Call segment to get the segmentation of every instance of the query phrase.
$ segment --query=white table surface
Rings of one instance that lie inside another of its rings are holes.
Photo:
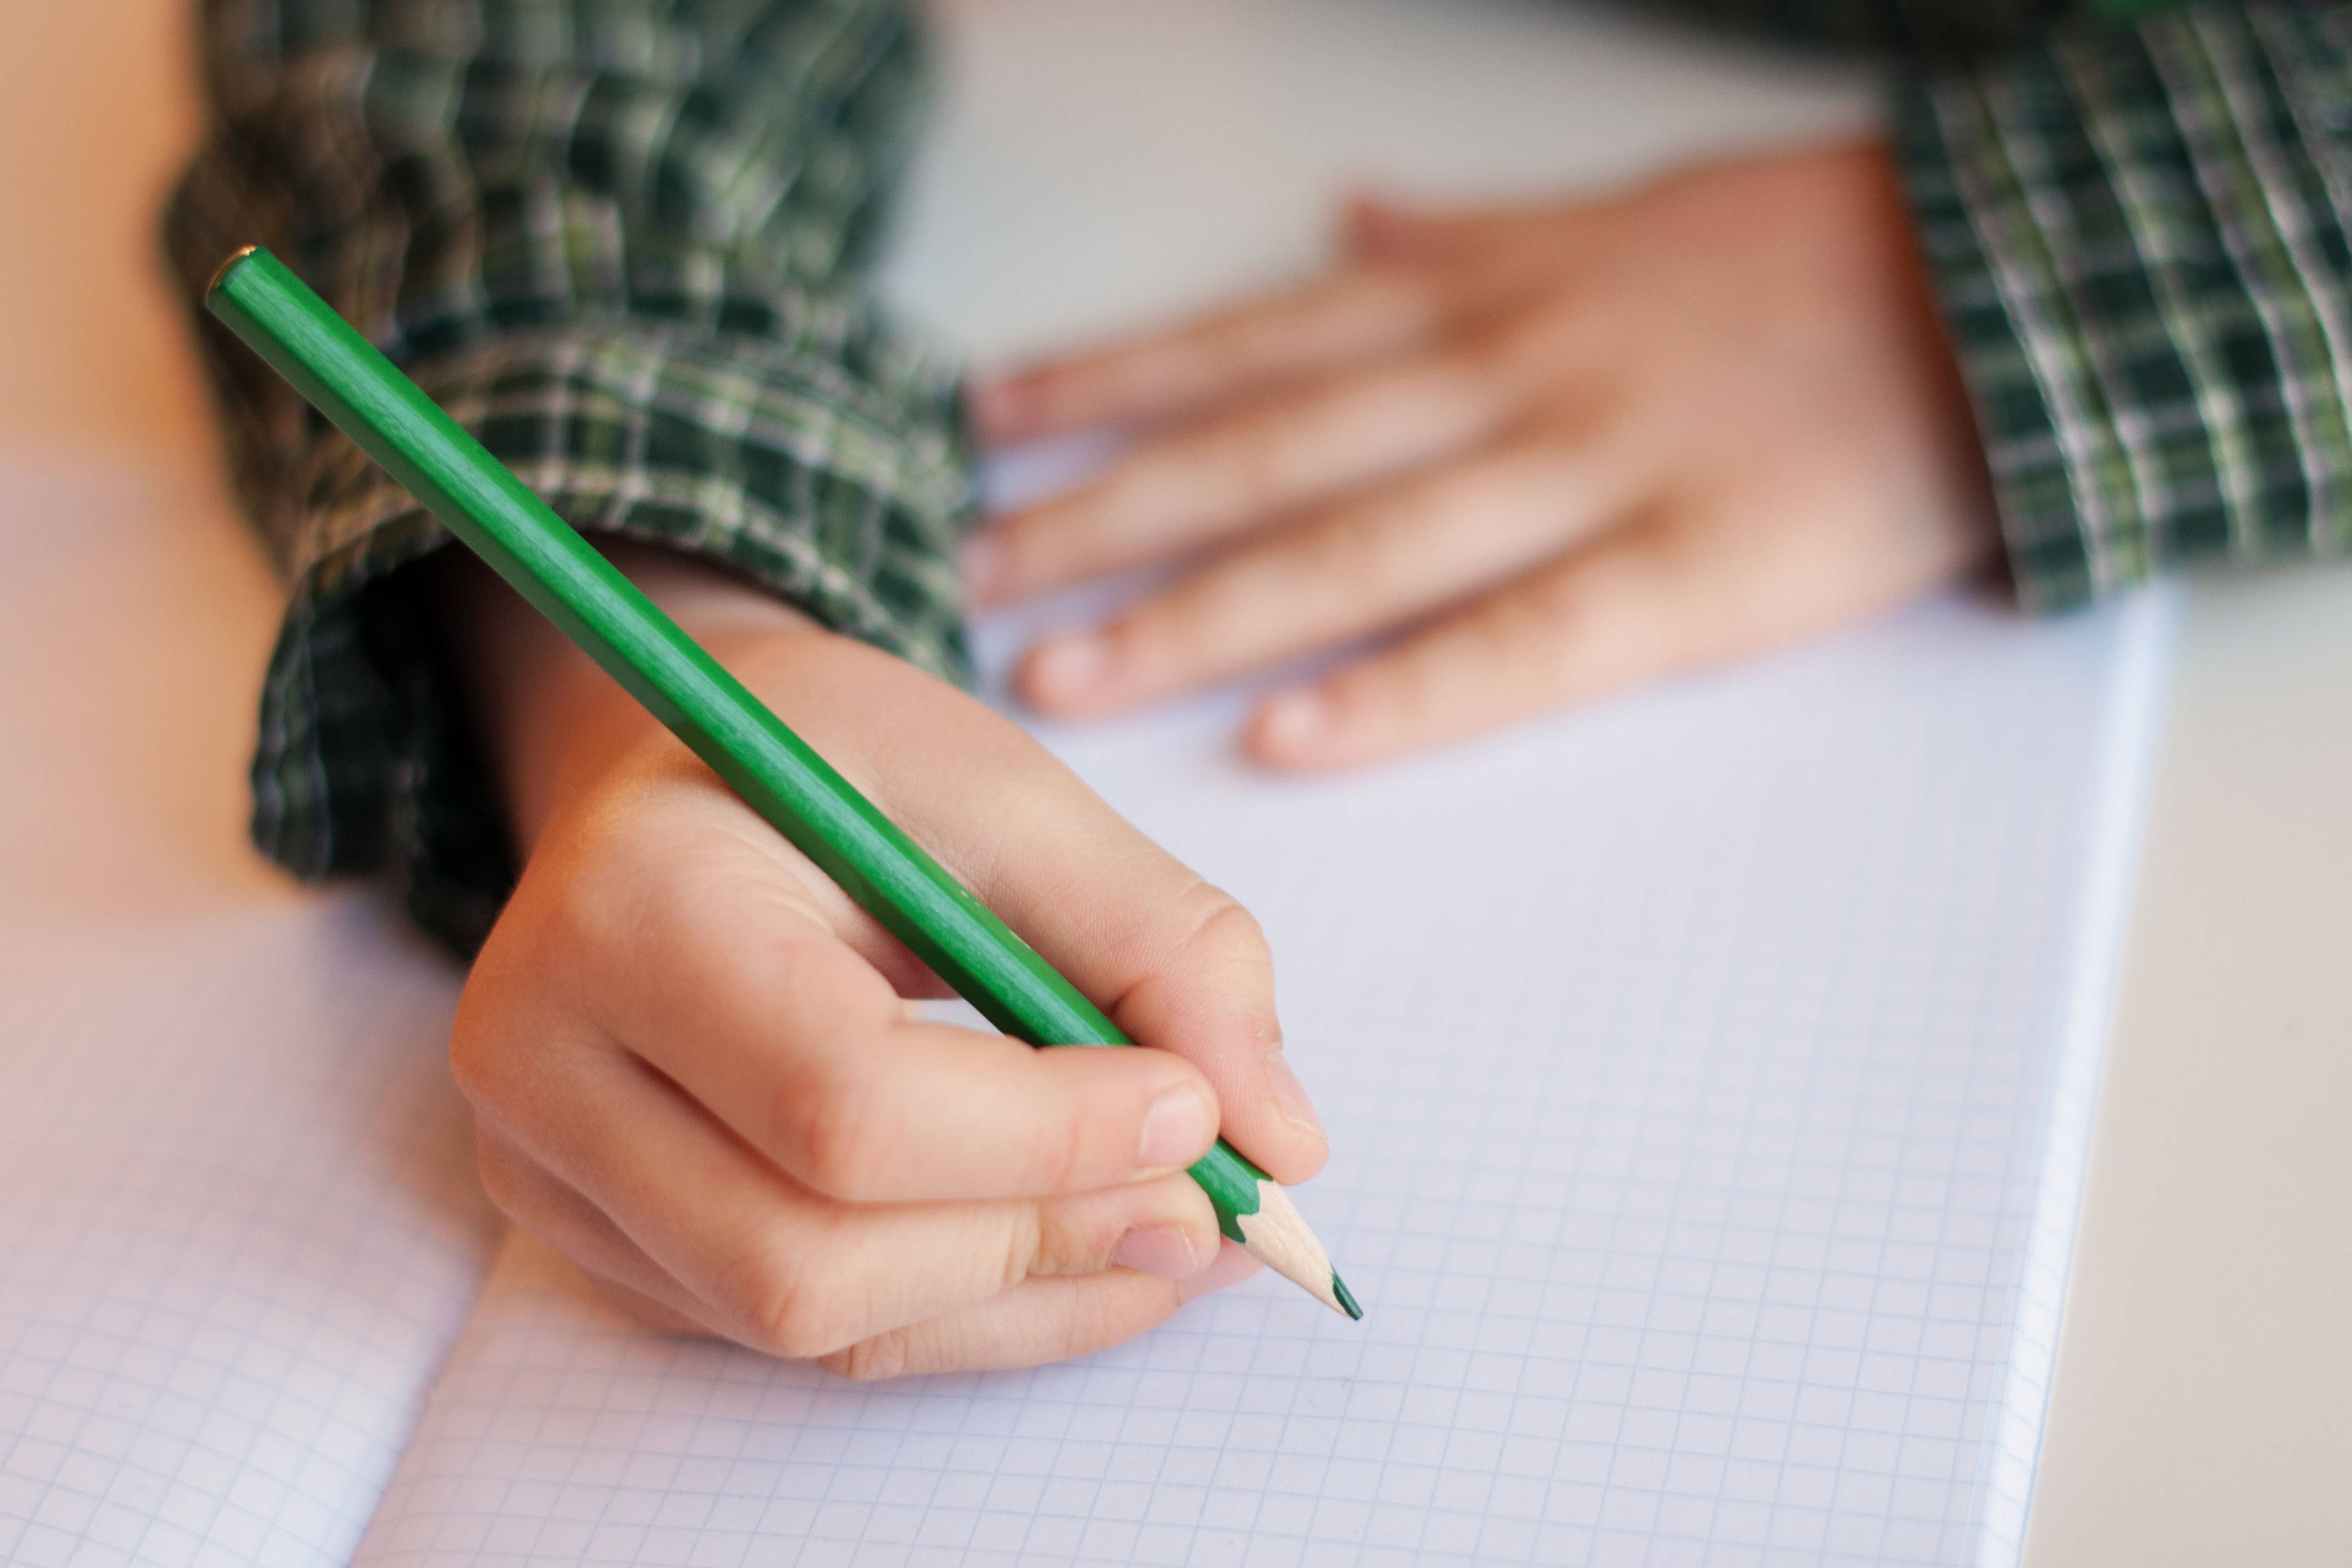
[[[2027,1554],[2032,1565],[2352,1562],[2352,917],[2351,570],[2313,570],[2200,583],[2189,594]],[[1188,303],[1311,263],[1323,225],[1319,194],[1363,179],[1425,195],[1582,185],[1716,147],[1863,123],[1870,93],[1853,75],[1550,5],[1493,0],[961,0],[948,7],[950,90],[889,276],[892,293],[986,359]],[[0,8],[0,211],[9,214],[0,283],[0,558],[13,615],[0,632],[0,712],[8,716],[0,797],[0,967],[18,973],[221,907],[299,897],[241,850],[242,758],[273,606],[267,578],[229,517],[181,324],[155,263],[152,214],[194,125],[180,0],[83,0]],[[111,538],[62,538],[60,511],[103,492],[154,524]],[[142,606],[137,642],[102,617],[124,601]]]

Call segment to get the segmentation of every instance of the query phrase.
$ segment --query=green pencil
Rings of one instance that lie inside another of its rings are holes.
[[[696,753],[739,794],[1001,1030],[1034,1044],[1132,1045],[1113,1023],[843,778],[285,266],[260,247],[245,248],[225,263],[207,288],[206,306]],[[1294,1204],[1264,1172],[1221,1140],[1190,1172],[1212,1200],[1223,1233],[1327,1304],[1354,1319],[1362,1313]]]

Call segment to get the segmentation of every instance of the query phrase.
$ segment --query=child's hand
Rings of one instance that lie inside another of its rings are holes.
[[[1248,915],[1133,830],[1021,732],[948,685],[684,562],[615,551],[651,592],[833,763],[1136,1038],[1161,1049],[1036,1051],[1013,1040],[909,1019],[900,997],[941,994],[938,982],[799,852],[505,590],[472,567],[449,585],[484,735],[503,772],[529,865],[466,987],[453,1040],[453,1068],[477,1110],[481,1171],[499,1205],[645,1315],[856,1375],[1029,1364],[1081,1353],[1128,1337],[1256,1266],[1220,1240],[1211,1205],[1183,1171],[1223,1130],[1279,1180],[1302,1181],[1323,1164],[1323,1134],[1279,1053],[1268,954]]]
[[[1079,492],[1005,518],[975,540],[966,562],[976,595],[999,601],[1215,544],[1227,551],[1096,632],[1054,639],[1032,651],[1019,674],[1024,695],[1055,715],[1108,713],[1365,634],[1407,629],[1401,639],[1259,707],[1247,743],[1266,762],[1304,768],[1347,765],[1446,741],[1664,673],[1749,653],[1894,605],[1987,558],[1995,538],[1981,455],[1889,166],[1878,148],[1855,146],[1706,167],[1601,202],[1445,217],[1367,205],[1351,214],[1349,259],[1328,278],[1191,324],[996,381],[974,394],[980,424],[997,442],[1180,415],[1200,423],[1148,443]]]

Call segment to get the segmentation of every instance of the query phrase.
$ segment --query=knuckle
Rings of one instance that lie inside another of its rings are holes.
[[[747,1337],[758,1348],[785,1360],[812,1361],[838,1350],[853,1336],[841,1326],[845,1317],[835,1294],[822,1287],[822,1270],[800,1268],[772,1249],[761,1249],[745,1256],[723,1273],[718,1291],[724,1307],[749,1330]]]
[[[1105,630],[1127,666],[1154,672],[1187,673],[1194,677],[1213,667],[1221,651],[1229,646],[1236,606],[1247,604],[1251,584],[1240,580],[1235,568],[1215,568],[1195,581],[1180,586],[1164,597],[1145,602]]]
[[[1596,581],[1587,571],[1567,571],[1533,583],[1517,604],[1522,622],[1533,640],[1548,632],[1555,635],[1576,623],[1589,610],[1596,595]]]
[[[1278,1033],[1272,1021],[1273,968],[1271,953],[1259,923],[1250,912],[1223,890],[1210,887],[1201,901],[1204,911],[1177,952],[1179,961],[1252,1012],[1261,1015],[1259,1027],[1269,1040]]]
[[[1263,929],[1256,918],[1229,893],[1203,881],[1187,894],[1185,901],[1191,907],[1190,925],[1175,949],[1180,956],[1196,958],[1213,966],[1242,962],[1255,964],[1266,962],[1269,955]]]
[[[801,1179],[827,1195],[849,1201],[869,1201],[880,1197],[893,1144],[891,1117],[882,1104],[878,1089],[860,1075],[836,1072],[793,1074],[778,1092],[776,1119],[789,1163]]]
[[[577,940],[585,955],[640,954],[650,944],[666,957],[688,960],[705,950],[722,950],[740,904],[734,897],[758,863],[745,859],[736,810],[683,748],[648,747],[642,760],[624,766],[628,777],[607,786],[571,827],[551,917],[560,935]]]
[[[1105,1288],[1080,1288],[1057,1292],[1042,1309],[1045,1315],[1039,1326],[1042,1354],[1055,1359],[1087,1354],[1133,1334],[1150,1320],[1139,1320],[1139,1286],[1160,1303],[1159,1317],[1178,1304],[1178,1291],[1170,1281],[1126,1281]]]
[[[817,1365],[829,1374],[854,1381],[869,1382],[887,1380],[905,1375],[911,1364],[911,1337],[904,1331],[891,1331],[815,1358]]]
[[[551,858],[559,873],[543,894],[541,915],[557,935],[595,942],[610,938],[621,912],[641,909],[645,894],[660,887],[659,880],[636,876],[633,843],[642,841],[646,825],[645,814],[629,810],[635,802],[616,798],[617,791],[609,789],[582,806],[563,828]],[[638,831],[635,841],[629,834],[633,816]]]
[[[1526,352],[1510,333],[1492,327],[1471,327],[1433,359],[1423,384],[1425,397],[1434,405],[1454,408],[1486,409],[1503,400],[1502,392],[1517,390]]]
[[[1054,1249],[1056,1227],[1047,1222],[1045,1206],[1024,1206],[1019,1215],[1009,1228],[1003,1270],[998,1285],[1000,1290],[1010,1290],[1030,1277],[1060,1271],[1049,1266],[1049,1256]]]
[[[1572,620],[1573,593],[1561,584],[1538,586],[1505,597],[1474,624],[1481,663],[1501,673],[1507,680],[1547,682],[1558,673],[1565,650],[1561,629]]]
[[[1373,267],[1363,272],[1357,294],[1339,303],[1369,319],[1376,319],[1395,329],[1423,329],[1439,324],[1445,308],[1464,290],[1460,270],[1417,260],[1403,260]]]
[[[1197,880],[1168,903],[1160,920],[1135,942],[1143,975],[1115,1002],[1113,1016],[1139,1006],[1156,1013],[1170,987],[1191,991],[1204,985],[1248,1009],[1266,1014],[1262,1026],[1271,1039],[1272,956],[1255,916],[1230,894],[1204,880]]]
[[[1498,398],[1506,403],[1522,401],[1555,380],[1560,354],[1550,322],[1538,317],[1513,316],[1469,329],[1450,351],[1443,369],[1468,398]]]
[[[1248,375],[1286,363],[1298,340],[1300,316],[1296,299],[1244,310],[1215,323],[1198,343],[1203,364],[1223,376]]]
[[[606,886],[583,885],[576,921],[601,938],[604,950],[650,952],[670,966],[691,965],[694,970],[707,970],[713,956],[733,951],[740,938],[724,924],[725,913],[740,912],[740,901],[729,897],[725,883],[730,867],[706,845],[676,841],[662,843],[670,863],[660,875],[614,874]]]
[[[1499,455],[1494,460],[1471,465],[1433,481],[1418,498],[1411,520],[1417,527],[1445,526],[1488,517],[1514,517],[1527,515],[1531,496],[1557,503],[1560,492],[1557,487],[1563,466],[1556,462],[1544,463],[1524,450]]]
[[[1066,558],[1074,557],[1090,531],[1084,526],[1093,514],[1091,510],[1073,512],[1066,506],[1007,520],[994,527],[991,539],[1011,580],[1022,583],[1063,565]]]
[[[1409,733],[1418,733],[1431,727],[1449,706],[1441,660],[1433,650],[1412,648],[1342,676],[1338,697],[1342,707]]]
[[[628,967],[612,961],[618,955],[637,956],[664,931],[663,878],[643,874],[644,855],[667,850],[663,836],[643,822],[633,841],[594,810],[588,821],[570,823],[535,856],[478,962],[469,995],[488,977],[510,989],[525,985],[562,1004],[575,1008],[609,994],[610,983]]]
[[[520,1011],[497,991],[495,982],[485,977],[470,983],[461,996],[447,1043],[447,1061],[452,1082],[477,1113],[509,1126],[529,1127],[542,1120],[551,1097],[550,1059],[563,1051],[572,1021],[534,1007]]]
[[[1072,1188],[1086,1171],[1089,1137],[1082,1124],[1073,1120],[1056,1134],[1032,1139],[1027,1151],[1024,1191],[1058,1192]]]
[[[577,995],[564,995],[572,948],[546,941],[540,909],[514,910],[494,928],[461,992],[450,1029],[446,1054],[453,1082],[474,1106],[504,1108],[523,1095],[531,1073],[530,1058],[547,1049],[581,1002]]]
[[[1088,1225],[1069,1215],[1040,1214],[1032,1223],[1014,1257],[1005,1282],[1008,1288],[1024,1277],[1031,1278],[1092,1274],[1108,1267],[1117,1238],[1103,1235],[1099,1225]]]
[[[1491,382],[1499,374],[1517,371],[1531,352],[1533,334],[1523,319],[1514,315],[1465,326],[1444,352],[1436,368],[1466,389]]]
[[[478,1125],[476,1141],[477,1170],[484,1192],[495,1207],[510,1219],[521,1223],[526,1204],[528,1183],[513,1152]]]
[[[1269,417],[1250,420],[1223,435],[1213,452],[1214,465],[1222,474],[1231,505],[1250,505],[1286,494],[1301,443],[1297,433],[1287,420]]]
[[[583,1270],[591,1288],[608,1304],[636,1322],[661,1333],[710,1335],[718,1332],[696,1317],[688,1314],[667,1301],[646,1293],[611,1277],[588,1269]]]
[[[1380,593],[1390,585],[1398,554],[1392,548],[1398,525],[1391,516],[1352,516],[1319,530],[1302,545],[1302,575],[1318,589],[1337,597],[1352,600]]]
[[[1475,662],[1495,674],[1494,689],[1517,693],[1523,700],[1549,703],[1570,695],[1593,676],[1596,659],[1607,664],[1626,656],[1633,643],[1621,621],[1602,622],[1614,589],[1590,571],[1570,571],[1529,585],[1498,601],[1471,627]]]
[[[449,1045],[449,1063],[454,1082],[469,1102],[477,1105],[488,1104],[496,1097],[500,1079],[498,1046],[501,1034],[484,1015],[484,1004],[476,999],[477,988],[469,986],[461,998],[452,1028]]]
[[[1265,942],[1255,920],[1231,894],[1194,874],[1183,888],[1157,904],[1113,943],[1113,951],[1149,973],[1173,966],[1191,966],[1204,960],[1213,962],[1244,953],[1264,954]]]
[[[1060,1353],[1065,1355],[1085,1354],[1135,1332],[1137,1326],[1128,1311],[1123,1309],[1118,1297],[1107,1291],[1076,1291],[1067,1305]],[[1156,1282],[1167,1307],[1173,1308],[1177,1299],[1175,1288],[1165,1282]]]
[[[1075,520],[1063,536],[1072,542],[1109,533],[1139,534],[1157,528],[1161,518],[1193,486],[1198,474],[1192,457],[1184,452],[1156,447],[1132,457],[1107,476],[1092,494],[1092,505],[1084,511],[1065,514]]]

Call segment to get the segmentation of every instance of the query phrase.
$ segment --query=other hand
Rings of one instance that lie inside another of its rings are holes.
[[[1352,765],[1443,743],[1670,673],[1749,654],[1894,606],[1986,560],[1996,539],[1982,457],[1888,160],[1876,145],[1852,145],[1711,165],[1599,201],[1433,215],[1367,204],[1350,214],[1347,258],[1327,277],[1182,325],[1041,365],[978,387],[972,406],[984,434],[1001,444],[1098,426],[1184,423],[1141,444],[1091,485],[999,520],[971,541],[966,569],[976,598],[997,602],[1200,550],[1211,557],[1105,625],[1044,642],[1019,666],[1016,687],[1030,704],[1057,716],[1109,714],[1372,633],[1388,640],[1256,707],[1245,743],[1265,763],[1301,769]]]

